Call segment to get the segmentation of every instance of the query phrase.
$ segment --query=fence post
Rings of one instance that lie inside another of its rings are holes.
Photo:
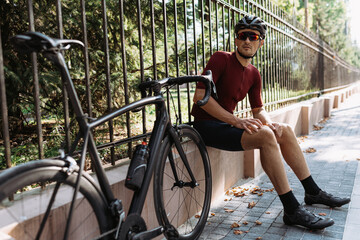
[[[1,108],[2,123],[3,129],[3,136],[5,151],[5,159],[7,168],[11,167],[11,160],[10,143],[9,128],[8,117],[7,104],[5,90],[5,80],[3,64],[2,40],[1,37],[1,24],[0,27],[0,88]]]

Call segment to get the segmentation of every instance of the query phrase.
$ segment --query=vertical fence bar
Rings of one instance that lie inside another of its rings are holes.
[[[2,46],[1,29],[1,24],[0,26],[0,91],[1,107],[2,125],[3,139],[5,150],[4,152],[5,158],[6,167],[9,168],[11,167],[11,152],[10,139],[9,130],[8,113],[6,96],[6,92],[5,90],[6,86],[5,83],[4,66]]]
[[[68,95],[63,79],[62,80],[62,87],[63,97],[64,117],[64,121],[65,141],[65,146],[64,146],[67,151],[70,149],[71,138],[70,137],[70,123],[69,104]],[[57,21],[58,37],[59,39],[63,39],[63,22],[62,11],[61,0],[57,0],[56,3],[56,15]]]
[[[139,47],[139,51],[140,69],[140,79],[142,83],[144,80],[144,61],[143,52],[144,54],[143,45],[143,40],[142,27],[141,8],[141,1],[139,0],[137,0],[137,17],[138,31]],[[142,119],[143,133],[146,133],[146,120],[145,109],[143,109],[142,112]]]
[[[106,85],[107,91],[107,98],[108,112],[111,112],[112,110],[111,88],[110,69],[109,49],[108,32],[107,28],[108,26],[107,17],[106,4],[106,0],[102,0],[102,10],[103,30],[104,43],[105,61]],[[114,142],[114,137],[113,122],[111,119],[108,123],[109,128],[109,132],[110,142]],[[115,152],[114,147],[111,147],[111,164],[115,166]]]
[[[166,1],[163,1],[163,6],[162,4],[163,12],[163,22],[164,40],[164,45],[165,63],[165,67],[166,77],[170,76],[169,75],[168,57],[168,52],[167,35],[167,22]],[[170,107],[170,103],[169,90],[167,90],[167,108],[169,116],[171,116]]]
[[[194,48],[194,62],[195,66],[194,67],[195,75],[198,74],[198,61],[197,50],[197,46],[196,25],[196,15],[195,0],[192,0],[192,4],[193,22],[193,30]]]
[[[184,34],[185,48],[186,70],[186,74],[188,75],[190,74],[189,65],[189,60],[188,43],[187,24],[187,6],[186,2],[188,1],[183,1],[184,15]],[[190,99],[190,86],[191,85],[187,84],[187,89],[188,105],[190,105],[191,104]],[[188,119],[190,123],[192,120],[191,121],[190,106],[188,109]],[[173,0],[175,1],[177,0]]]
[[[123,82],[125,99],[125,104],[129,104],[129,93],[128,88],[127,69],[126,52],[125,39],[124,18],[124,9],[123,0],[119,0],[120,23],[120,28],[121,48],[122,66],[123,74],[123,78],[124,84]],[[130,117],[130,113],[128,111],[126,114],[126,121],[127,137],[129,138],[131,135]],[[128,146],[128,155],[130,158],[131,154],[131,143],[129,143]]]
[[[187,25],[187,8],[186,1],[183,1],[184,13],[184,35],[185,47],[185,51],[186,67],[186,75],[189,75],[190,71],[189,70],[189,57],[188,46],[188,42]]]
[[[150,1],[151,20],[151,29],[152,47],[152,51],[153,69],[153,73],[154,79],[157,79],[157,71],[156,64],[157,66],[156,51],[156,47],[155,30],[154,13],[154,5],[153,0]]]
[[[85,46],[84,45],[83,51],[84,59],[85,75],[86,95],[86,100],[88,111],[89,118],[93,116],[92,111],[91,91],[90,84],[89,62],[88,43],[87,33],[86,20],[86,13],[85,0],[81,0],[81,10],[82,28],[83,42]]]
[[[221,5],[222,15],[222,24],[223,40],[223,51],[224,51],[228,50],[226,48],[226,35],[225,28],[226,30],[225,23],[225,14],[224,5]]]
[[[177,9],[176,0],[173,1],[174,5],[174,25],[175,37],[174,35],[175,41],[175,58],[176,72],[176,76],[179,76],[179,69],[178,50],[178,41],[177,37],[178,33],[177,24]],[[183,122],[182,118],[181,101],[181,95],[180,86],[178,85],[176,86],[177,90],[177,94],[178,106],[178,111],[179,123],[181,123]],[[187,93],[187,97],[188,115],[188,119],[190,119],[190,103],[191,105],[190,99],[189,84],[186,84]]]
[[[216,51],[219,51],[219,24],[218,9],[218,4],[217,0],[215,4],[216,12]]]
[[[212,33],[212,0],[208,0],[209,18],[209,35],[210,49],[210,53],[209,51],[210,57],[213,53],[213,49],[212,44],[213,44]]]
[[[201,13],[201,30],[202,46],[202,68],[205,68],[206,63],[205,60],[205,38],[204,33],[205,35],[204,28],[204,4],[203,0],[199,0],[201,5],[201,9],[200,7]]]
[[[173,0],[174,8],[174,21],[175,39],[175,56],[176,72],[176,76],[178,76],[180,75],[179,62],[179,55],[178,36],[178,24],[177,17],[178,19],[177,8],[177,0]]]
[[[38,155],[40,159],[44,158],[43,142],[42,125],[41,121],[40,100],[38,70],[37,54],[33,52],[32,54],[31,52],[31,60],[33,68],[34,93],[35,105],[35,111],[37,127],[38,143]],[[31,31],[35,31],[34,17],[33,4],[32,0],[28,0],[28,8],[29,26],[29,30]]]
[[[163,1],[163,22],[164,40],[164,45],[165,63],[165,67],[166,77],[170,76],[169,75],[168,56],[168,52],[167,35],[167,18],[166,5],[166,1]]]

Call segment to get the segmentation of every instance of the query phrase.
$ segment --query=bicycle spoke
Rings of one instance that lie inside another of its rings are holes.
[[[37,234],[36,239],[40,239],[40,237],[45,226],[47,220],[49,216],[51,209],[56,197],[58,191],[60,186],[60,183],[56,183],[56,185],[54,191],[52,195],[49,203],[47,207],[47,209],[45,213],[41,223],[40,226],[39,230]]]

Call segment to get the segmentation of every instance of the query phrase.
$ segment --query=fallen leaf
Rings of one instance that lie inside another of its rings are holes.
[[[231,225],[231,229],[240,227],[240,225],[236,222],[235,222]]]
[[[314,125],[313,126],[313,130],[318,131],[322,129],[323,127],[324,126]]]
[[[234,210],[232,209],[225,209],[225,212],[230,213],[234,212]]]
[[[246,221],[243,222],[244,225],[248,225],[248,222]]]
[[[210,212],[211,216],[215,216],[215,213],[211,213]]]
[[[326,123],[329,119],[329,117],[325,117],[327,118],[324,118],[318,123],[322,124]]]
[[[260,237],[256,238],[256,240],[261,240],[262,238],[263,237]]]
[[[326,216],[328,214],[324,213],[319,213],[318,215],[322,216]]]
[[[248,204],[248,208],[252,209],[256,204],[253,200],[252,202]]]
[[[272,213],[268,211],[264,213],[268,214]]]
[[[305,153],[312,153],[316,152],[316,149],[311,147],[307,148],[309,149],[304,150]]]
[[[195,218],[200,218],[200,215],[195,215]]]
[[[274,188],[270,188],[272,189],[263,190],[266,192],[273,192],[274,190]]]
[[[263,223],[259,221],[257,219],[255,223],[257,224],[255,225],[261,225]]]
[[[232,232],[236,235],[239,235],[243,233],[243,231],[239,230],[235,230]]]

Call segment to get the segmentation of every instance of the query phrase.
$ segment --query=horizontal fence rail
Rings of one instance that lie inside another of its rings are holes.
[[[55,149],[62,148],[69,149],[75,130],[73,115],[64,86],[56,69],[41,57],[34,53],[30,57],[16,53],[10,43],[11,36],[28,31],[38,31],[52,37],[76,39],[83,41],[86,46],[82,49],[73,48],[64,53],[83,105],[90,118],[95,118],[140,98],[136,86],[148,78],[158,79],[170,76],[201,74],[210,56],[217,51],[235,51],[233,26],[245,15],[255,15],[260,17],[269,25],[265,43],[251,63],[260,70],[263,83],[262,97],[269,112],[297,101],[305,97],[319,95],[330,89],[337,89],[359,80],[359,71],[342,59],[324,42],[315,34],[306,29],[269,0],[121,0],[117,1],[95,0],[26,0],[10,0],[0,5],[5,16],[0,24],[0,86],[2,131],[0,141],[0,169],[33,159],[48,157],[57,153]],[[109,122],[95,131],[96,140],[105,162],[115,164],[117,160],[131,155],[131,146],[135,142],[147,137],[151,131],[154,115],[152,106],[139,113],[128,113],[124,116]],[[191,112],[194,84],[188,84],[164,92],[172,119],[180,123],[192,121]],[[238,104],[236,114],[244,117],[249,116],[250,105],[247,98]]]

